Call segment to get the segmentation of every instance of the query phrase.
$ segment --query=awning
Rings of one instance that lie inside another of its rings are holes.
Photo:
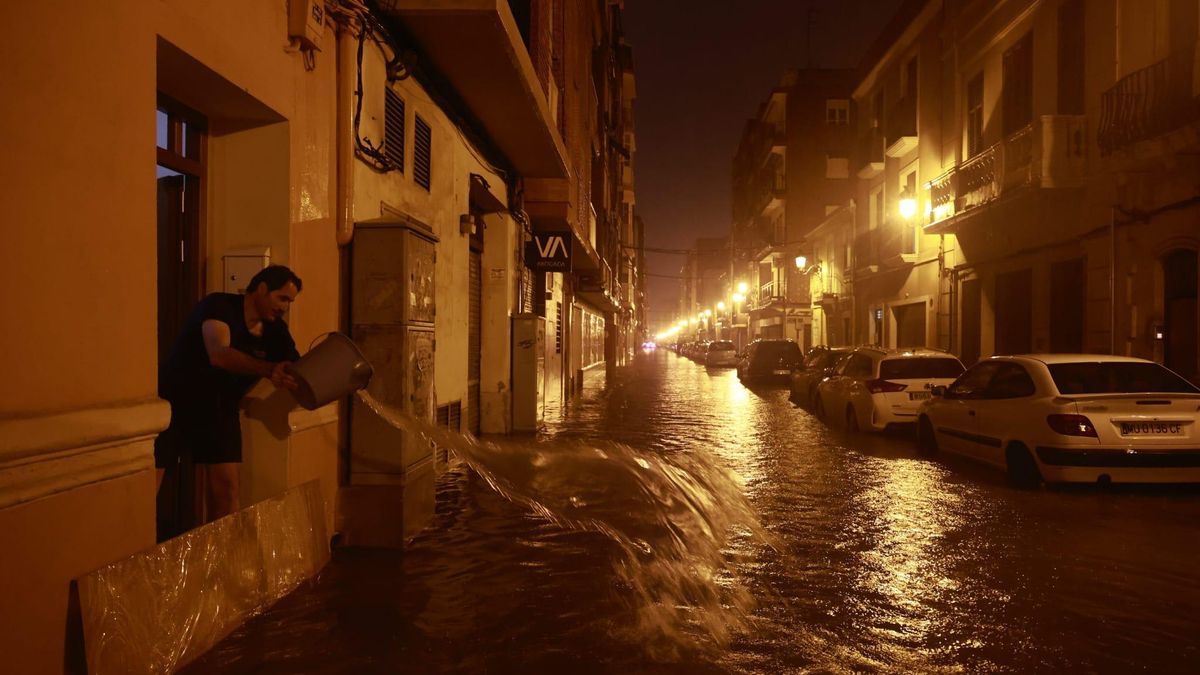
[[[566,151],[517,25],[506,0],[380,0],[380,9],[384,15],[400,21],[435,71],[447,80],[495,145],[523,176],[567,178]]]

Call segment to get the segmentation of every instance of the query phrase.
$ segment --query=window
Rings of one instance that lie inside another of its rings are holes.
[[[962,374],[964,369],[959,361],[954,358],[900,358],[888,359],[881,362],[880,371],[880,379],[915,379],[938,378],[955,378]]]
[[[1060,393],[1065,395],[1103,393],[1195,393],[1200,392],[1197,388],[1167,369],[1155,363],[1125,362],[1093,362],[1089,363],[1061,363],[1047,366],[1052,378]]]
[[[877,229],[883,223],[883,186],[879,185],[869,194],[868,227],[869,230]]]
[[[979,72],[967,83],[966,118],[966,156],[971,158],[983,149],[983,73]]]
[[[849,124],[849,101],[846,99],[830,99],[826,101],[826,124],[831,125],[845,125]]]
[[[1029,32],[1003,54],[1003,90],[1002,94],[1003,132],[1006,137],[1027,126],[1032,120],[1032,74],[1033,70],[1032,49],[1032,35]]]
[[[1063,114],[1084,114],[1085,45],[1085,33],[1084,29],[1085,13],[1083,0],[1068,0],[1058,8],[1058,113]]]
[[[1035,393],[1036,388],[1033,381],[1023,367],[1015,363],[999,363],[984,392],[984,397],[990,399],[1007,399],[1031,396]]]
[[[385,89],[384,154],[394,169],[403,172],[405,155],[405,101],[390,87]]]
[[[862,354],[852,354],[845,363],[842,370],[842,374],[848,377],[870,377],[872,373],[872,362],[870,358]]]
[[[413,177],[415,182],[428,191],[431,187],[431,171],[432,137],[431,128],[420,115],[416,115],[414,129]]]
[[[833,179],[842,179],[849,178],[850,173],[849,168],[849,159],[845,157],[834,157],[826,156],[826,178]]]
[[[994,361],[985,361],[970,368],[948,387],[945,398],[950,399],[965,399],[978,398],[982,395],[1000,364]]]

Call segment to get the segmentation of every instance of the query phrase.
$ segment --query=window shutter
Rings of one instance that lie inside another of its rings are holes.
[[[385,123],[384,154],[395,169],[403,172],[405,157],[405,102],[391,87],[385,89]]]
[[[428,191],[431,189],[431,128],[418,114],[415,118],[414,136],[413,177],[415,182]]]

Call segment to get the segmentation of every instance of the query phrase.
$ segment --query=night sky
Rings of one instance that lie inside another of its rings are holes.
[[[639,212],[646,224],[646,247],[681,249],[690,247],[698,236],[722,236],[729,231],[731,216],[731,164],[743,126],[788,67],[858,67],[862,56],[901,4],[898,0],[626,0],[625,28],[634,53],[637,82],[636,121],[637,126],[636,187]],[[648,276],[649,330],[654,333],[675,317],[679,280]],[[677,276],[685,257],[671,254],[648,254],[648,273]],[[806,44],[808,10],[815,10],[811,53]]]

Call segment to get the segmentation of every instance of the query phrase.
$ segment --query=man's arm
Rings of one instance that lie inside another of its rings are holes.
[[[287,362],[279,362],[275,363],[255,358],[232,347],[229,325],[217,319],[207,319],[202,324],[202,334],[210,365],[236,373],[269,378],[275,386],[288,389],[295,389],[297,385],[296,381],[286,370]]]

